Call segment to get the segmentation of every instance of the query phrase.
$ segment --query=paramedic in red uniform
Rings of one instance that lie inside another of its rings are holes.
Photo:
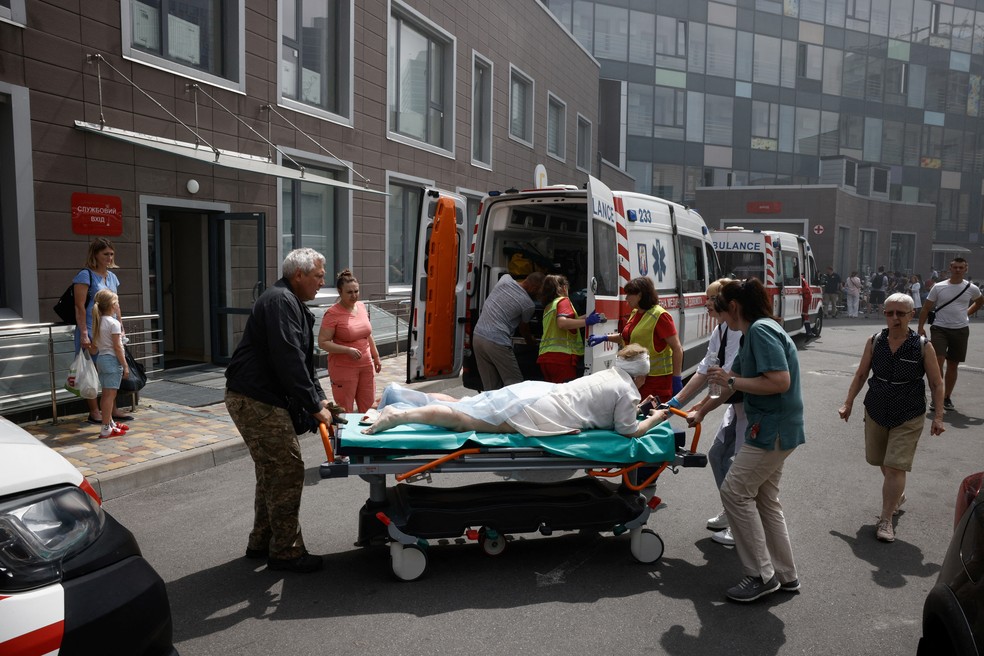
[[[640,390],[643,399],[651,395],[667,401],[683,388],[682,379],[683,349],[674,322],[668,311],[660,306],[658,295],[651,279],[637,276],[624,287],[626,300],[632,311],[622,331],[606,335],[592,335],[587,342],[591,347],[606,341],[616,342],[621,346],[634,343],[644,346],[649,353],[651,368],[645,384]]]
[[[595,312],[579,318],[569,298],[569,283],[566,277],[561,275],[547,275],[544,280],[541,293],[541,299],[544,304],[543,319],[543,331],[540,343],[537,362],[546,381],[554,383],[569,382],[577,377],[578,366],[583,358],[584,342],[580,329],[603,321],[603,317]]]

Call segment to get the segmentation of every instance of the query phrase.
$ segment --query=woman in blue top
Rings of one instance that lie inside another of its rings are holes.
[[[784,516],[778,496],[784,461],[805,439],[799,367],[796,346],[771,314],[771,304],[762,282],[753,278],[742,282],[733,281],[722,286],[715,302],[720,317],[731,329],[740,330],[743,335],[741,346],[729,373],[718,367],[708,369],[707,380],[722,386],[723,393],[719,399],[711,399],[688,416],[688,423],[695,424],[737,390],[743,393],[743,403],[748,422],[743,446],[738,452],[720,488],[721,495],[745,577],[725,594],[734,601],[749,602],[778,590],[793,592],[800,588]]]
[[[115,250],[112,242],[104,238],[96,238],[89,246],[85,267],[73,278],[76,320],[75,339],[75,354],[83,347],[91,351],[92,341],[92,310],[96,294],[105,288],[117,294],[119,286],[118,277],[109,270],[117,268],[115,261]],[[96,399],[87,399],[89,410],[88,422],[102,426],[102,415]],[[113,414],[115,419],[132,420],[130,416]],[[116,319],[122,321],[122,312],[117,308]]]

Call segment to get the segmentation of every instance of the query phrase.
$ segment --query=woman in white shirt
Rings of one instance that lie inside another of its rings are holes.
[[[95,354],[95,362],[102,388],[101,406],[103,421],[100,438],[118,437],[125,434],[129,427],[113,420],[112,411],[122,378],[129,376],[129,370],[126,362],[122,339],[122,325],[114,315],[119,314],[119,303],[117,294],[107,289],[103,289],[96,294],[93,306],[93,334],[90,348]]]
[[[847,279],[844,284],[847,308],[847,313],[849,318],[858,318],[860,296],[862,288],[862,283],[856,271],[852,271],[850,275]]]

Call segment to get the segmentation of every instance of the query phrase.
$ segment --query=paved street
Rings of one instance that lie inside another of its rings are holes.
[[[801,594],[776,594],[748,607],[725,602],[722,591],[740,578],[735,551],[712,542],[703,522],[720,509],[709,470],[691,470],[662,475],[657,491],[667,505],[649,520],[667,544],[663,559],[645,566],[631,558],[626,539],[605,535],[515,536],[502,556],[492,559],[473,544],[438,544],[429,548],[429,571],[416,583],[392,581],[387,552],[354,548],[358,509],[366,498],[367,485],[357,478],[321,481],[316,471],[324,455],[316,439],[303,443],[308,474],[301,516],[310,550],[327,555],[327,569],[314,575],[281,575],[241,558],[251,518],[253,477],[250,460],[242,458],[107,501],[106,507],[136,534],[148,559],[167,581],[175,622],[175,639],[181,654],[462,653],[611,654],[632,651],[661,654],[914,654],[923,600],[936,576],[952,530],[953,501],[961,477],[984,467],[983,326],[972,325],[972,353],[953,397],[958,410],[947,414],[947,431],[940,437],[923,436],[907,489],[908,500],[898,520],[895,544],[878,543],[873,536],[880,500],[880,473],[864,462],[861,420],[844,424],[836,416],[864,342],[878,323],[829,321],[821,338],[801,346],[809,441],[788,460],[783,482],[783,497],[803,586]],[[433,485],[460,485],[486,479],[475,475],[443,475]],[[714,430],[709,421],[703,449]]]

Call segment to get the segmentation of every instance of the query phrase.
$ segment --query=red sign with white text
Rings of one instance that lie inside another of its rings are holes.
[[[751,201],[746,203],[746,213],[780,213],[782,210],[782,203],[779,201]]]
[[[93,194],[78,192],[71,194],[72,231],[76,234],[114,236],[121,236],[123,229],[123,222],[122,199],[117,196]]]

